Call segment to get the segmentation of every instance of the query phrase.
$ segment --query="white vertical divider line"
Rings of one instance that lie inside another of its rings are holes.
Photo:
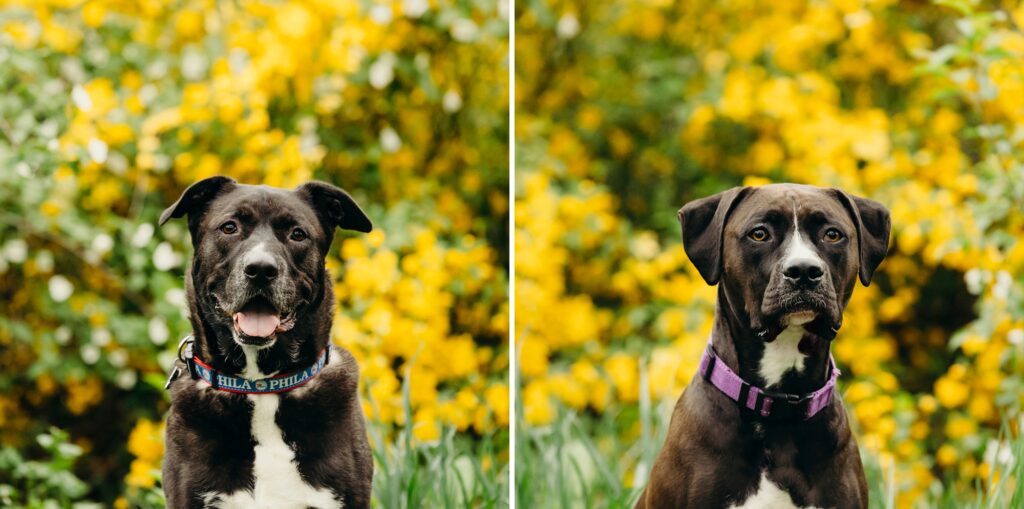
[[[516,425],[517,421],[516,404],[517,391],[515,376],[517,365],[515,319],[515,262],[516,256],[515,241],[515,90],[515,0],[505,0],[508,20],[508,72],[509,112],[508,123],[509,149],[508,154],[509,210],[509,238],[508,242],[509,256],[508,278],[509,322],[509,339],[508,343],[509,353],[509,452],[509,508],[516,509]]]

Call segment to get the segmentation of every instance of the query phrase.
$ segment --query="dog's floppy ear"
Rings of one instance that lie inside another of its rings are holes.
[[[859,245],[859,276],[863,285],[868,286],[875,271],[887,254],[891,227],[889,211],[886,207],[875,201],[850,195],[838,189],[832,190],[850,214],[856,226]]]
[[[367,233],[372,230],[372,225],[369,219],[349,194],[343,190],[333,185],[317,181],[311,181],[296,188],[296,192],[312,206],[323,224],[329,240],[333,237],[333,232],[335,227]]]
[[[172,218],[178,218],[188,215],[190,230],[194,231],[195,225],[198,224],[198,219],[206,209],[209,203],[224,191],[235,187],[236,181],[228,177],[216,176],[204,179],[193,184],[186,189],[176,202],[163,211],[159,219],[159,225],[163,225]]]
[[[751,191],[751,187],[735,187],[712,196],[690,202],[678,211],[678,217],[681,224],[684,248],[687,255],[707,283],[712,286],[718,283],[722,270],[722,246],[724,227],[731,210]]]

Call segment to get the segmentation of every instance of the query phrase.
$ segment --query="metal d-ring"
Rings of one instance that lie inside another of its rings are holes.
[[[187,364],[187,360],[183,356],[183,352],[187,345],[191,345],[194,341],[193,335],[189,334],[184,337],[179,343],[177,350],[177,359],[183,363]]]

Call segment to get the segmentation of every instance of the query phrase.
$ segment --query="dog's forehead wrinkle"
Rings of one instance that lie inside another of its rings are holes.
[[[254,219],[260,222],[272,224],[286,222],[314,222],[316,217],[315,211],[302,199],[291,191],[267,186],[240,186],[239,188],[218,198],[214,207],[219,215],[239,215]]]

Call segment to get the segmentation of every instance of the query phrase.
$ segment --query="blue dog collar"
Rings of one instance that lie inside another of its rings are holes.
[[[186,356],[183,360],[192,378],[202,380],[215,389],[240,394],[269,394],[286,392],[305,385],[317,375],[329,361],[330,346],[326,347],[313,365],[295,372],[282,374],[267,378],[257,379],[250,379],[224,373],[218,371],[201,360],[198,356],[192,355],[192,337],[188,336],[181,342]],[[176,378],[179,373],[179,368],[175,368],[167,385]]]

